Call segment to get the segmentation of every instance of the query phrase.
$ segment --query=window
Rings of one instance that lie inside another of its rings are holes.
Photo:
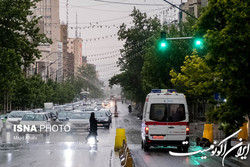
[[[182,104],[168,104],[168,114],[167,112],[168,118],[168,122],[176,122],[180,121],[185,120],[185,112],[184,105]]]
[[[162,122],[176,122],[180,121],[185,120],[185,111],[184,104],[151,104],[150,113],[150,119],[155,121]]]
[[[151,105],[150,114],[150,119],[156,121],[162,122],[166,122],[167,105],[165,104],[153,104]]]

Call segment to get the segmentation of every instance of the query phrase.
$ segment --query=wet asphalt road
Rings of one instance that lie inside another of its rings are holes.
[[[115,167],[119,166],[119,160],[117,154],[113,151],[114,147],[116,128],[125,128],[126,132],[127,142],[132,154],[134,160],[135,166],[142,167],[156,167],[169,166],[173,167],[192,166],[205,166],[214,167],[221,166],[222,157],[212,157],[208,152],[185,157],[178,157],[170,155],[169,151],[176,151],[178,150],[175,148],[153,149],[148,152],[144,152],[141,148],[141,144],[140,129],[141,121],[136,118],[136,112],[128,113],[127,105],[118,102],[119,117],[113,119],[110,129],[100,128],[98,130],[98,143],[97,149],[90,148],[85,139],[88,133],[89,132],[80,132],[67,134],[65,133],[50,133],[50,135],[46,137],[42,135],[26,135],[26,138],[30,137],[29,140],[20,140],[14,139],[15,133],[3,131],[0,138],[0,167]],[[226,158],[225,165],[234,167],[241,166],[249,166],[250,162],[249,159],[244,161],[233,158]],[[202,148],[191,145],[189,152],[197,151]],[[201,159],[201,157],[206,155],[208,159]],[[115,110],[111,107],[111,111]]]

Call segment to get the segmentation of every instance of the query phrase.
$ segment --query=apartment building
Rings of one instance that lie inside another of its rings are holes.
[[[73,60],[74,58],[73,68],[74,76],[77,76],[78,70],[79,67],[82,66],[82,44],[83,40],[80,38],[68,38],[67,47],[67,51],[68,53],[72,53],[74,56]]]
[[[204,7],[208,5],[208,0],[187,0],[187,2],[181,4],[180,7],[182,9],[192,15],[196,17],[197,18],[199,18],[201,14],[201,10],[203,6]],[[179,20],[183,22],[186,22],[187,14],[183,12],[180,11],[179,16]]]
[[[59,11],[59,0],[41,0],[41,1],[37,3],[37,7],[33,11],[35,16],[40,16],[42,17],[38,25],[40,29],[40,33],[44,33],[47,37],[51,39],[53,43],[51,44],[43,44],[39,46],[39,50],[40,50],[42,55],[40,59],[36,60],[36,73],[40,73],[44,80],[46,80],[49,78],[53,79],[55,81],[61,81],[63,77],[63,70],[62,66],[63,66],[62,44],[60,38],[60,32]]]

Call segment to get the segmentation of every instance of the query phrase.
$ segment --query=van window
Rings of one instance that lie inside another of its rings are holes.
[[[168,122],[176,122],[180,121],[185,120],[185,112],[184,105],[182,104],[168,104],[168,114],[167,112],[168,118]]]
[[[166,121],[167,105],[165,104],[151,104],[150,115],[150,119],[156,121],[162,122],[166,122]]]
[[[176,122],[180,121],[185,120],[185,111],[184,104],[151,104],[150,113],[150,119],[155,121],[162,122]]]

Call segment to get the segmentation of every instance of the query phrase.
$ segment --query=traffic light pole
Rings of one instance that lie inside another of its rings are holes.
[[[192,15],[184,10],[180,8],[166,0],[162,0],[174,7],[185,13],[193,18],[197,20],[197,18],[193,15]]]

